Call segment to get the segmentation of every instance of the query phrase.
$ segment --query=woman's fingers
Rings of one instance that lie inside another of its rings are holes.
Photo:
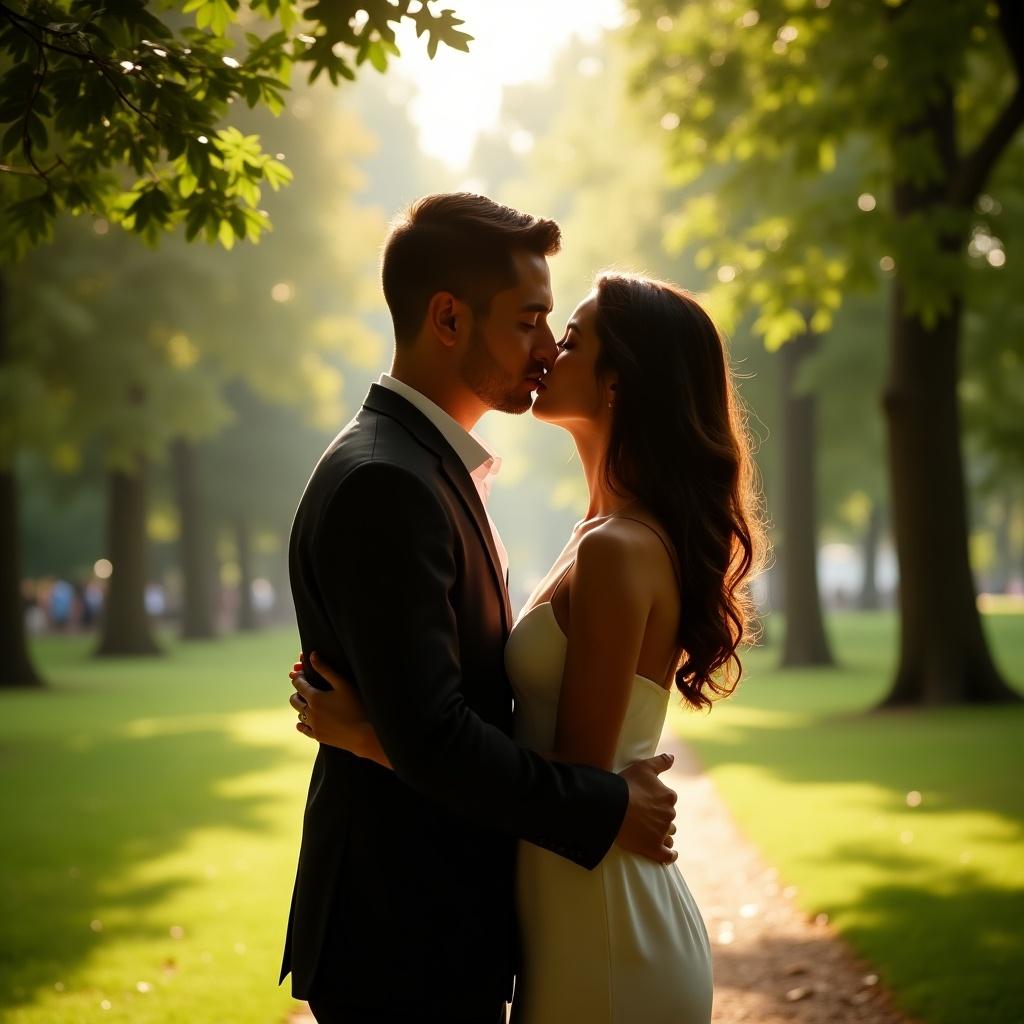
[[[304,652],[300,651],[289,675],[296,692],[289,697],[289,702],[293,709],[301,714],[309,711],[309,696],[317,691],[308,682],[303,674],[304,666]],[[307,722],[300,721],[296,723],[296,730],[311,739],[316,739],[313,730]]]
[[[316,688],[309,684],[302,672],[292,676],[292,684],[296,691],[304,697],[307,703],[311,702],[317,693]]]

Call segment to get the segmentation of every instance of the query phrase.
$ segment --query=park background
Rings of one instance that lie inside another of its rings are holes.
[[[929,1024],[1010,1024],[1024,1019],[1024,794],[1024,298],[1018,266],[1024,218],[1024,19],[1017,4],[965,0],[710,0],[700,3],[451,1],[461,27],[436,3],[288,4],[196,0],[179,6],[0,4],[0,656],[0,1018],[14,1022],[281,1022],[295,1008],[277,976],[312,746],[294,731],[286,673],[297,648],[284,561],[290,519],[312,464],[389,361],[390,335],[376,265],[390,216],[425,192],[471,189],[562,223],[564,251],[552,260],[556,332],[600,268],[614,266],[669,277],[702,296],[722,327],[750,416],[774,556],[756,587],[762,636],[737,695],[705,716],[674,710],[667,728],[690,746],[745,834],[777,870],[808,918],[822,920],[876,973],[894,1006]],[[511,557],[513,602],[520,605],[585,508],[585,490],[569,437],[529,419],[488,415],[480,429],[504,457],[491,507]],[[88,46],[111,68],[88,79],[80,72]],[[717,955],[727,955],[733,925],[711,929]]]

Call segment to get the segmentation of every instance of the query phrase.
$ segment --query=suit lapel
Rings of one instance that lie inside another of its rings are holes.
[[[459,496],[470,515],[487,552],[494,581],[501,595],[503,606],[503,620],[506,633],[511,630],[512,616],[509,595],[488,518],[475,485],[461,460],[452,452],[451,459],[442,457],[441,463],[442,473]]]
[[[458,496],[472,521],[488,557],[494,583],[502,599],[503,620],[506,633],[510,631],[512,623],[512,611],[507,587],[489,521],[478,491],[464,463],[429,419],[401,396],[374,383],[371,387],[363,406],[397,420],[421,443],[434,453],[439,459],[443,477]]]

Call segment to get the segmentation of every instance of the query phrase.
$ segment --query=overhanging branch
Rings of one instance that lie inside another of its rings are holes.
[[[999,0],[997,19],[1003,39],[1017,72],[1018,85],[1024,85],[1024,7],[1019,0]]]
[[[972,152],[965,156],[951,180],[948,197],[952,204],[963,207],[972,205],[981,191],[992,169],[1020,126],[1024,123],[1024,4],[1019,0],[998,0],[996,16],[1002,38],[1016,73],[1016,88],[1012,96]]]
[[[972,205],[981,191],[993,167],[1017,131],[1024,122],[1024,85],[1019,82],[1015,92],[979,143],[961,162],[950,183],[948,198],[953,205],[963,207]]]

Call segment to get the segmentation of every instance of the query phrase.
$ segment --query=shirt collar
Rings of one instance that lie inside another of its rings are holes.
[[[379,384],[404,398],[426,417],[435,426],[459,457],[472,477],[493,478],[500,468],[501,458],[493,451],[475,434],[468,431],[436,404],[414,388],[384,372],[379,379]]]

